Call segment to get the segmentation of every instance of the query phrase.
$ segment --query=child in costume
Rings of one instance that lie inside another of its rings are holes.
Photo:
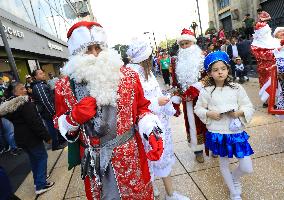
[[[169,122],[170,117],[174,115],[176,111],[173,106],[173,103],[181,103],[181,99],[179,102],[179,97],[175,96],[171,97],[164,96],[155,77],[151,71],[151,67],[152,59],[151,57],[152,49],[147,43],[143,41],[135,40],[129,46],[127,53],[131,63],[126,66],[130,68],[137,72],[143,88],[145,98],[151,102],[148,108],[156,115],[157,115],[162,125],[162,136],[164,144],[164,150],[162,156],[159,160],[154,162],[150,161],[150,170],[153,182],[155,177],[161,177],[163,181],[165,188],[167,194],[165,200],[190,200],[186,197],[173,190],[172,180],[170,175],[175,162],[175,158],[173,148],[173,144],[171,132],[170,121]],[[159,196],[159,192],[156,186],[154,184],[154,196]],[[145,144],[146,151],[149,150],[149,145]]]
[[[229,189],[231,200],[241,200],[241,188],[240,177],[253,171],[251,157],[253,150],[248,142],[249,136],[244,130],[245,125],[251,121],[254,110],[253,106],[243,87],[239,84],[231,82],[231,81],[228,75],[229,69],[229,57],[225,52],[217,51],[207,55],[204,62],[204,66],[210,78],[210,80],[206,83],[203,91],[199,96],[197,103],[195,107],[195,112],[200,119],[205,123],[208,130],[206,134],[206,147],[216,155],[219,155],[220,160],[220,170],[225,182]],[[239,165],[232,173],[229,168],[229,159],[233,157],[234,155],[239,161]]]

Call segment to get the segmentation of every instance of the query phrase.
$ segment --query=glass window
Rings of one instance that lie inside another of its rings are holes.
[[[57,33],[54,21],[53,14],[51,11],[51,7],[49,5],[48,0],[31,0],[34,12],[35,17],[37,24],[38,27],[51,34],[57,37]]]
[[[230,5],[230,0],[219,0],[219,9],[225,8],[226,7]]]
[[[0,8],[1,8],[10,13],[22,19],[27,22],[32,24],[35,25],[35,21],[30,3],[30,1],[28,0],[0,0]]]

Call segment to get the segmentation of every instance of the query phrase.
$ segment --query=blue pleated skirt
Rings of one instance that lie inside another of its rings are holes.
[[[253,154],[254,153],[249,143],[248,144],[249,135],[244,131],[240,133],[232,134],[224,134],[214,133],[207,131],[206,134],[206,142],[205,144],[207,148],[213,152],[213,154],[218,155],[222,157],[227,157],[231,158],[234,156],[237,158],[244,158],[244,156],[249,156]]]

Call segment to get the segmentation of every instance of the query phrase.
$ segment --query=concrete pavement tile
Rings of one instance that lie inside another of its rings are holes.
[[[186,132],[184,124],[183,114],[182,114],[177,118],[175,117],[171,118],[171,126],[173,142],[174,143],[185,141],[187,141],[186,134]]]
[[[67,200],[87,200],[87,197],[86,199],[85,195],[81,196],[80,196],[69,198],[64,198]]]
[[[247,126],[247,128],[256,126],[265,125],[271,124],[277,122],[281,122],[281,120],[276,117],[272,115],[264,114],[263,112],[259,111],[256,110],[251,121]]]
[[[53,151],[51,150],[46,151],[48,152],[48,160],[47,171],[50,172],[50,171],[54,165],[57,160],[59,155],[60,155],[62,150]]]
[[[205,200],[204,196],[202,194],[198,188],[189,176],[188,174],[184,174],[186,175],[173,176],[172,179],[174,190],[188,197],[192,200]],[[159,198],[157,198],[157,200],[161,200],[165,199],[165,195],[166,195],[164,187],[163,182],[162,180],[156,180],[155,183],[159,189],[160,193]]]
[[[65,167],[67,170],[68,166],[68,147],[64,148],[60,157],[55,167],[57,168],[58,167]]]
[[[73,170],[68,171],[66,167],[61,167],[59,168],[55,168],[52,173],[49,181],[54,181],[55,183],[54,187],[50,190],[43,194],[39,196],[38,200],[48,200],[52,199],[56,200],[63,199],[65,194],[65,192],[67,189],[68,184],[70,180]]]
[[[34,185],[32,173],[29,173],[28,175],[22,183],[15,193],[16,196],[23,200],[30,200],[35,198],[36,197]]]
[[[276,200],[284,199],[284,182],[282,177],[284,176],[284,167],[282,163],[284,162],[284,153],[258,158],[253,160],[254,173],[250,175],[246,176],[241,179],[243,192],[242,196],[243,200]],[[207,199],[214,200],[227,200],[229,193],[227,188],[219,171],[219,167],[215,167],[217,168],[208,169],[196,172],[190,173],[196,183],[205,195]],[[235,168],[238,164],[231,164],[231,169]]]
[[[84,182],[81,178],[81,170],[80,166],[77,166],[75,169],[73,174],[68,188],[66,194],[65,198],[72,198],[80,196],[84,196],[85,195]]]
[[[186,171],[177,158],[176,161],[173,167],[171,174],[173,176],[184,174],[186,173]]]
[[[195,156],[193,152],[188,145],[188,144],[189,143],[185,142],[174,143],[174,151],[177,157],[188,172],[198,171],[198,170],[210,168],[215,167],[219,165],[218,159],[214,158],[210,156],[206,156],[204,152],[204,156],[205,162],[203,163],[199,163],[195,160]]]
[[[270,124],[254,127],[253,127],[246,129],[246,130],[250,136],[250,137],[249,141],[255,153],[252,157],[258,157],[275,153],[283,152],[284,150],[284,122],[277,122],[279,123]]]

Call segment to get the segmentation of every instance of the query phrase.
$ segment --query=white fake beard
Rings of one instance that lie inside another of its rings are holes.
[[[180,48],[178,53],[176,69],[176,73],[178,82],[181,86],[183,91],[185,91],[189,86],[198,81],[199,76],[199,72],[203,69],[203,65],[204,57],[201,50],[198,46],[194,44],[194,45],[190,46],[189,48],[183,49]]]
[[[115,50],[109,49],[101,51],[97,58],[93,55],[87,55],[87,54],[72,56],[69,61],[64,67],[62,71],[64,75],[66,75],[75,80],[75,82],[80,83],[83,81],[87,81],[87,88],[90,92],[90,96],[95,98],[98,106],[109,105],[116,106],[117,96],[117,92],[120,79],[122,76],[120,69],[123,63],[119,54]]]

